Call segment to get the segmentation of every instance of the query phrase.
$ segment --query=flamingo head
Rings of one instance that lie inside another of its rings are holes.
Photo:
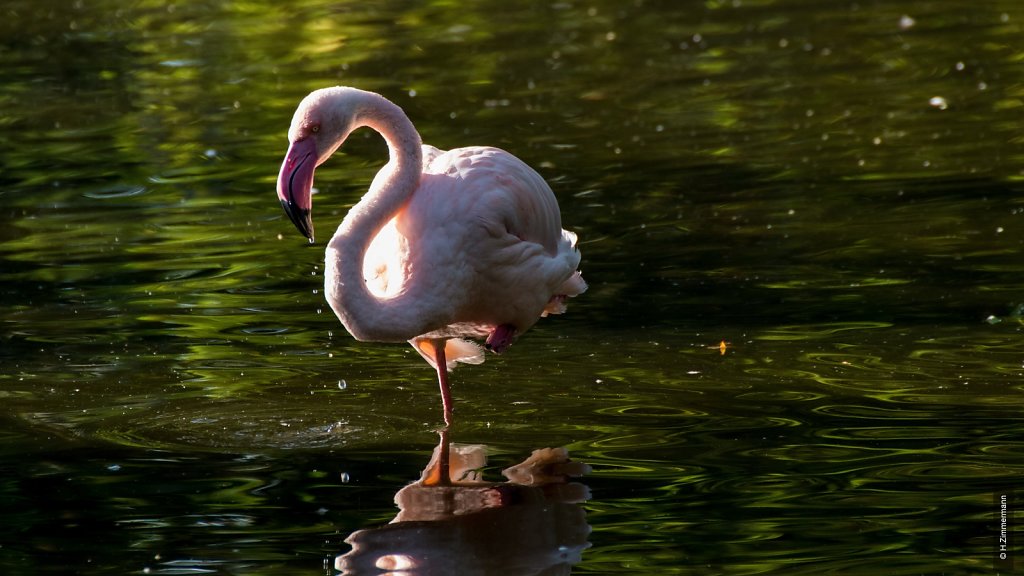
[[[312,187],[315,168],[332,155],[341,145],[352,130],[353,120],[351,90],[344,88],[328,88],[312,92],[300,104],[295,112],[289,132],[289,147],[279,173],[277,185],[278,197],[287,215],[301,233],[312,243],[314,235],[311,217]]]

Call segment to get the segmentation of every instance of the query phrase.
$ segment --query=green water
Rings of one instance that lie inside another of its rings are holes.
[[[340,83],[382,92],[405,109],[428,142],[442,148],[479,144],[502,146],[537,168],[559,197],[565,226],[579,234],[588,290],[561,316],[544,319],[505,355],[454,372],[455,442],[488,444],[491,477],[539,447],[562,446],[592,467],[583,504],[590,547],[567,562],[576,574],[991,574],[1011,568],[994,560],[1000,520],[993,499],[1020,486],[1024,468],[1024,253],[1024,8],[1016,1],[811,2],[807,0],[511,2],[90,2],[9,0],[0,4],[0,517],[0,572],[7,574],[329,574],[352,532],[385,526],[397,513],[392,499],[428,462],[442,415],[432,371],[409,346],[356,343],[338,323],[321,294],[324,238],[309,247],[280,210],[273,188],[294,106],[311,89]],[[379,139],[359,132],[317,175],[316,224],[326,233],[364,192],[387,151]],[[506,534],[510,541],[546,527],[522,524]],[[466,575],[477,552],[461,550]]]

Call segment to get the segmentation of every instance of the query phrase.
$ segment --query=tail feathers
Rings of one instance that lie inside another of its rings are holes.
[[[541,315],[543,317],[549,314],[560,314],[566,312],[566,299],[576,296],[586,291],[587,285],[583,279],[580,271],[576,271],[571,277],[560,285],[556,294],[552,296]]]

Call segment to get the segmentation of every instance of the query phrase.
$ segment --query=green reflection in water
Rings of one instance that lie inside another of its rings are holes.
[[[865,6],[790,1],[479,4],[311,2],[82,3],[12,2],[0,9],[0,443],[4,516],[0,565],[10,573],[96,568],[95,573],[212,571],[267,574],[309,572],[343,549],[343,534],[391,519],[393,490],[416,477],[432,444],[440,413],[431,372],[408,347],[356,343],[346,335],[322,301],[322,246],[307,248],[282,217],[272,193],[290,112],[305,91],[342,82],[384,92],[408,110],[427,141],[441,147],[495,143],[536,165],[560,197],[566,225],[579,233],[590,290],[564,317],[546,319],[502,357],[454,373],[459,442],[488,442],[502,456],[559,444],[595,467],[587,510],[594,533],[578,573],[990,573],[991,494],[1022,477],[1021,227],[1024,144],[1019,135],[1021,7],[1009,1],[970,8],[952,0]],[[359,196],[384,158],[380,140],[359,134],[318,175],[317,221],[328,231]]]

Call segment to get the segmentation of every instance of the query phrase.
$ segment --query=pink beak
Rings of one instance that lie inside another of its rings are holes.
[[[291,143],[281,167],[277,184],[278,197],[285,211],[298,230],[312,243],[314,237],[311,216],[311,192],[315,167],[318,157],[315,141],[311,138],[304,138]]]

